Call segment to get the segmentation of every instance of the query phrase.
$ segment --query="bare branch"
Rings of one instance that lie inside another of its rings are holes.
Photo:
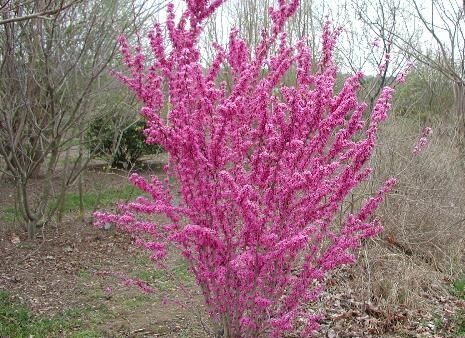
[[[9,18],[1,20],[0,21],[0,25],[3,25],[15,22],[19,22],[38,18],[39,19],[44,19],[51,15],[55,15],[58,14],[64,10],[82,1],[83,0],[74,0],[67,4],[64,3],[64,0],[60,0],[60,5],[56,8],[51,9],[38,12],[27,15]]]

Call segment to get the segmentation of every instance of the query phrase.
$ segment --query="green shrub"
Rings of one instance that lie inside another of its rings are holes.
[[[134,122],[121,124],[115,119],[111,119],[97,118],[92,121],[86,135],[86,143],[90,151],[95,155],[108,161],[113,168],[121,168],[128,169],[134,166],[142,155],[156,154],[164,151],[158,144],[149,144],[145,143],[145,138],[143,132],[145,126],[145,122],[141,120]]]
[[[416,120],[424,122],[435,116],[439,116],[453,109],[454,98],[453,94],[452,83],[440,73],[427,67],[419,65],[407,77],[406,83],[397,88],[393,98],[393,111],[398,115],[415,118]]]

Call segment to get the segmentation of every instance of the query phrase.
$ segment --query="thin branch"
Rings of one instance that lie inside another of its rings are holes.
[[[48,16],[57,14],[66,9],[83,0],[74,0],[69,3],[65,5],[63,0],[62,0],[59,7],[57,8],[52,9],[34,13],[27,15],[0,20],[0,25],[4,25],[15,22],[19,22],[34,19],[36,18],[43,19]]]

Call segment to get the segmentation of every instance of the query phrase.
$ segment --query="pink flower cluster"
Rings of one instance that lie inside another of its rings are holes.
[[[379,48],[381,45],[381,41],[378,37],[376,38],[371,42],[371,46],[375,48]]]
[[[387,68],[389,65],[391,58],[391,57],[390,53],[385,53],[383,57],[383,61],[378,67],[378,74],[382,74],[381,75],[386,72]]]
[[[149,35],[155,62],[143,66],[144,57],[138,48],[132,53],[125,39],[120,40],[129,75],[117,75],[145,103],[141,113],[147,120],[146,141],[161,144],[170,156],[165,170],[170,180],[148,179],[133,174],[129,180],[148,195],[119,207],[119,213],[112,215],[99,212],[95,214],[98,225],[113,222],[138,236],[137,244],[151,250],[153,260],[162,263],[169,250],[178,249],[185,258],[201,289],[212,317],[223,323],[225,337],[278,337],[299,327],[305,337],[316,329],[318,317],[305,312],[305,305],[316,300],[323,285],[325,274],[341,265],[355,262],[354,252],[365,238],[378,234],[383,229],[372,214],[395,182],[390,179],[375,197],[367,200],[358,212],[350,215],[340,224],[334,220],[346,196],[372,172],[367,165],[376,144],[378,126],[387,116],[393,89],[385,88],[377,101],[368,123],[364,121],[367,105],[358,101],[357,95],[363,75],[359,73],[347,79],[340,92],[334,91],[338,69],[333,60],[333,51],[339,31],[325,24],[321,60],[313,60],[304,40],[290,47],[282,30],[285,22],[296,11],[298,0],[279,0],[276,8],[270,9],[273,27],[269,32],[263,31],[261,42],[252,50],[233,30],[227,49],[216,45],[217,55],[209,68],[203,67],[197,45],[205,20],[223,1],[189,0],[185,11],[176,24],[173,5],[168,6],[167,25],[170,47],[164,46],[161,27],[157,24]],[[162,224],[149,221],[141,215],[164,214],[168,221]],[[283,76],[289,73],[295,74],[295,85],[282,85]],[[230,71],[228,85],[219,75]],[[170,113],[165,117],[160,112],[168,107]]]
[[[405,83],[406,79],[406,77],[410,72],[414,66],[414,62],[410,60],[409,60],[404,67],[399,73],[396,78],[396,81],[401,84]]]
[[[421,135],[413,150],[414,155],[415,154],[418,154],[424,150],[425,150],[428,144],[428,138],[432,133],[432,129],[429,127],[425,127],[423,130]]]

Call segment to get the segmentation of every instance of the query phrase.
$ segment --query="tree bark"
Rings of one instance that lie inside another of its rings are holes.
[[[461,81],[457,81],[454,86],[454,102],[456,118],[456,132],[457,142],[462,159],[462,165],[465,165],[465,82]]]

